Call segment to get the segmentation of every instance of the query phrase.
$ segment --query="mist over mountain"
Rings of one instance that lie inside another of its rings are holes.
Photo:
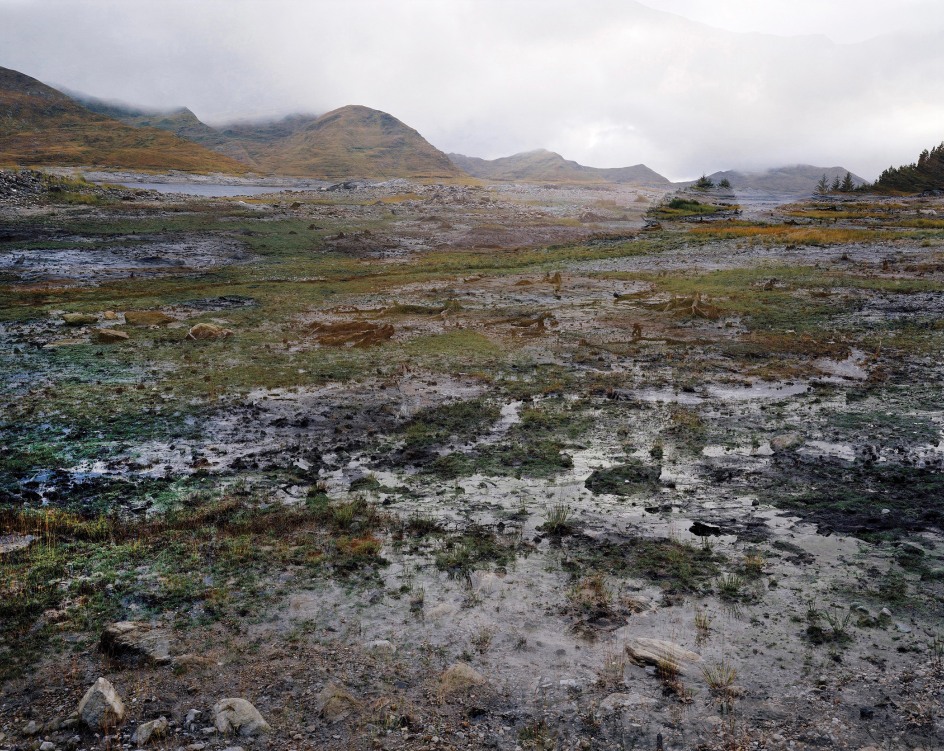
[[[93,165],[142,169],[179,170],[197,172],[245,172],[245,166],[227,157],[160,129],[146,127],[134,128],[101,114],[89,111],[61,92],[25,74],[6,68],[0,69],[0,163],[27,165]]]

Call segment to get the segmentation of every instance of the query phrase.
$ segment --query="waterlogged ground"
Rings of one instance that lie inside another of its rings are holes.
[[[211,706],[225,696],[248,698],[275,728],[271,736],[238,740],[246,748],[584,748],[665,749],[940,748],[944,743],[944,393],[944,204],[938,199],[855,199],[792,203],[762,197],[694,195],[711,210],[644,213],[662,197],[647,189],[414,184],[394,180],[240,198],[187,198],[147,192],[44,194],[0,205],[2,444],[0,459],[0,673],[0,748],[24,747],[46,736],[59,747],[104,748],[127,742],[138,723],[164,715],[172,722],[165,748],[233,745],[212,731]],[[102,627],[120,619],[147,623],[170,644],[170,665],[104,655],[97,646]],[[68,720],[85,689],[104,674],[131,708],[116,736],[96,737]]]

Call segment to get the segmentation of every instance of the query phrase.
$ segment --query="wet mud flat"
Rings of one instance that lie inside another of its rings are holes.
[[[1,745],[27,747],[37,735],[82,749],[127,743],[138,724],[165,715],[171,722],[167,746],[225,748],[235,741],[212,731],[212,705],[225,696],[248,698],[274,728],[270,735],[237,740],[245,748],[654,748],[660,735],[665,748],[936,748],[941,745],[944,456],[941,364],[944,227],[910,225],[939,209],[924,199],[851,203],[841,213],[817,204],[744,207],[750,221],[661,223],[661,230],[643,230],[643,210],[659,197],[644,190],[407,184],[399,181],[244,200],[162,199],[87,208],[37,202],[14,213],[20,234],[0,254],[73,252],[83,239],[109,237],[109,251],[130,269],[146,249],[182,247],[179,265],[147,280],[73,268],[71,285],[4,275],[2,455],[0,469],[4,603]],[[69,720],[85,689],[104,674],[130,706],[128,720],[105,739]],[[169,664],[102,653],[98,635],[113,621],[141,622],[169,639]],[[99,329],[123,331],[128,338],[105,344]]]

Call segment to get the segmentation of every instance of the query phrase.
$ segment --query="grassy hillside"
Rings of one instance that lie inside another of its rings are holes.
[[[454,177],[462,174],[443,153],[431,145],[416,131],[389,114],[361,106],[346,106],[328,113],[300,127],[292,134],[256,149],[246,146],[260,165],[277,174],[337,178],[354,176],[361,177]]]
[[[451,153],[448,158],[458,167],[472,176],[488,180],[530,182],[595,183],[605,182],[650,185],[669,185],[669,180],[642,164],[628,167],[607,169],[588,167],[564,158],[556,153],[541,149],[492,160],[488,160]]]
[[[359,177],[453,177],[461,174],[445,155],[430,144],[416,131],[389,114],[361,106],[345,106],[321,116],[297,114],[272,122],[239,122],[216,129],[204,124],[188,109],[182,108],[168,112],[151,112],[87,97],[80,96],[78,100],[90,109],[120,120],[127,125],[162,129],[235,159],[260,172],[291,176],[336,178]]]
[[[82,165],[155,170],[172,169],[193,172],[246,172],[246,166],[230,158],[156,128],[134,128],[100,114],[91,112],[57,90],[16,71],[0,68],[0,165]]]

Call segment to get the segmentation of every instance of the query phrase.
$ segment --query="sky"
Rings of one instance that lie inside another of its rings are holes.
[[[886,167],[914,161],[920,151],[944,141],[944,2],[938,0],[451,0],[0,0],[0,63],[49,83],[103,98],[156,108],[188,107],[207,123],[278,117],[299,112],[319,114],[347,104],[361,104],[394,114],[444,151],[491,158],[543,147],[590,166],[615,167],[643,163],[671,179],[687,179],[725,169],[756,170],[798,163],[844,167],[871,181]]]

